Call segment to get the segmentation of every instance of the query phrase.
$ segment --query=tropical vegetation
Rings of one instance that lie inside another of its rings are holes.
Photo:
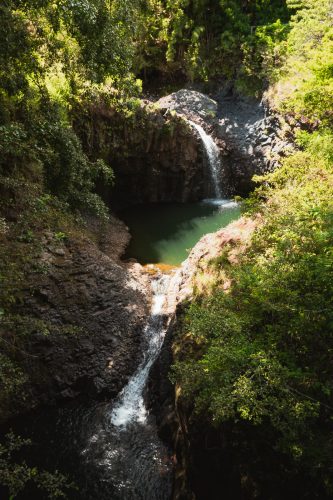
[[[332,294],[333,290],[333,1],[325,0],[3,0],[0,7],[0,416],[5,419],[10,403],[23,397],[22,388],[27,377],[15,360],[15,352],[23,347],[25,339],[39,331],[47,335],[51,326],[15,311],[27,274],[48,272],[34,264],[42,248],[42,235],[47,229],[56,243],[65,239],[68,231],[84,231],[84,218],[88,213],[107,221],[109,208],[98,192],[97,185],[116,185],[111,161],[89,155],[75,122],[77,113],[98,102],[115,109],[126,119],[133,119],[140,95],[153,89],[165,94],[187,82],[206,88],[231,82],[236,92],[262,96],[263,91],[275,110],[303,129],[296,134],[297,151],[285,159],[279,169],[256,180],[258,188],[244,204],[244,216],[256,219],[258,226],[247,249],[235,262],[228,259],[228,249],[211,265],[217,277],[210,293],[198,293],[184,314],[177,343],[186,337],[188,344],[176,361],[171,375],[186,403],[194,406],[193,418],[226,431],[233,438],[235,458],[244,464],[245,450],[255,450],[259,458],[242,471],[243,482],[252,484],[258,498],[281,498],[297,483],[300,498],[332,498],[333,330]],[[71,485],[60,473],[51,474],[15,461],[21,447],[29,443],[9,433],[0,450],[0,480],[13,499],[31,480],[50,497],[61,497]],[[272,464],[271,475],[263,475],[267,463]],[[223,284],[227,279],[231,284],[226,293]]]
[[[307,131],[299,130],[296,136],[297,151],[283,161],[281,167],[274,172],[256,179],[258,187],[244,206],[244,216],[257,219],[257,227],[247,249],[235,262],[228,258],[231,248],[226,248],[221,256],[211,263],[216,272],[215,284],[209,294],[198,293],[194,303],[189,306],[184,317],[182,327],[190,346],[174,366],[172,378],[179,384],[184,399],[193,402],[198,420],[208,413],[211,424],[222,429],[237,443],[233,451],[238,462],[243,464],[242,476],[245,486],[262,498],[279,498],[292,495],[295,487],[299,498],[333,498],[332,475],[332,374],[333,324],[332,320],[333,274],[333,210],[332,47],[332,1],[317,1],[298,2],[298,12],[291,18],[287,38],[275,47],[282,61],[281,67],[267,71],[271,82],[269,98],[280,111],[306,124]],[[249,463],[244,466],[244,456],[249,456],[249,449],[256,456],[255,465]],[[271,464],[271,471],[262,475],[266,463]],[[227,293],[222,289],[227,280],[231,283]]]

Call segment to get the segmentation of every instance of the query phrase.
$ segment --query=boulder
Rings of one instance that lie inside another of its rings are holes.
[[[218,106],[216,101],[215,101],[206,95],[196,91],[183,89],[164,97],[157,101],[157,105],[163,110],[167,109],[176,111],[176,112],[192,119],[201,119],[205,121],[212,119],[216,116]]]

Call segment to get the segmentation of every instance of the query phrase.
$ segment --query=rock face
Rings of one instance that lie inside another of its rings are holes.
[[[135,110],[116,110],[102,103],[94,103],[88,110],[89,118],[80,109],[76,111],[75,130],[82,139],[87,153],[93,159],[102,158],[110,164],[115,173],[116,182],[113,190],[107,190],[101,184],[100,191],[113,208],[117,209],[136,204],[154,202],[178,202],[197,201],[211,195],[211,180],[205,152],[199,134],[188,122],[189,119],[204,128],[207,134],[211,135],[221,151],[221,170],[220,174],[222,190],[224,196],[247,195],[253,188],[252,176],[273,170],[284,155],[293,148],[292,143],[293,134],[290,126],[268,110],[268,106],[251,99],[216,94],[215,99],[196,91],[183,89],[155,102],[143,101]]]
[[[241,195],[247,195],[253,187],[252,177],[256,174],[261,174],[273,170],[279,163],[282,157],[294,150],[292,129],[286,122],[282,123],[279,117],[269,110],[268,105],[250,98],[240,97],[226,97],[224,93],[217,93],[213,99],[199,92],[191,90],[181,90],[157,101],[162,110],[173,110],[200,125],[212,136],[221,150],[221,183],[223,192],[226,196]]]
[[[217,94],[218,105],[217,118],[214,124],[214,128],[217,138],[225,142],[222,162],[224,166],[224,172],[228,188],[232,193],[237,192],[237,194],[246,195],[253,188],[252,177],[256,174],[262,174],[274,170],[279,164],[282,158],[294,150],[292,128],[277,115],[272,112],[264,102],[259,102],[251,98],[231,97],[221,97]]]
[[[123,246],[128,239],[128,234],[124,225],[115,220],[103,240],[104,253],[88,236],[70,237],[63,242],[55,241],[53,235],[45,234],[40,264],[49,270],[46,275],[31,275],[25,288],[30,291],[24,297],[19,311],[42,321],[51,332],[46,335],[38,330],[32,335],[24,351],[17,353],[17,361],[29,377],[23,389],[26,398],[11,408],[14,415],[46,404],[50,405],[76,397],[95,398],[115,396],[125,384],[139,362],[141,334],[149,312],[150,300],[149,284],[139,264],[126,265],[119,262],[118,258]]]
[[[92,106],[89,111],[90,115],[89,120],[77,113],[76,129],[82,138],[89,156],[95,158],[103,158],[113,167],[116,180],[114,189],[107,191],[102,186],[100,191],[113,208],[122,208],[129,205],[152,202],[176,202],[196,201],[205,197],[210,184],[209,176],[199,138],[193,132],[191,127],[184,118],[168,109],[161,109],[157,106],[146,101],[135,111],[130,119],[119,112],[113,111],[103,106]]]

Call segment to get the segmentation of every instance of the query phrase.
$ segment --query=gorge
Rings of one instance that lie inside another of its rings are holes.
[[[333,151],[332,0],[30,0],[5,0],[0,6],[0,500],[41,500],[63,498],[70,500],[333,500],[332,468],[333,354]]]
[[[141,262],[145,263],[148,257],[147,265],[151,278],[144,267],[141,272],[152,288],[152,302],[150,315],[140,333],[138,342],[140,363],[122,390],[113,401],[94,404],[71,403],[60,410],[49,410],[44,413],[34,413],[23,425],[19,419],[15,426],[22,434],[32,436],[35,443],[39,442],[37,463],[46,461],[51,468],[71,461],[74,465],[74,477],[80,488],[80,498],[123,499],[156,499],[167,500],[173,497],[173,481],[175,458],[170,444],[164,444],[160,439],[155,415],[150,413],[146,405],[150,398],[146,388],[151,368],[157,361],[163,342],[164,336],[168,329],[177,305],[176,297],[182,268],[178,267],[187,251],[207,232],[215,230],[237,218],[240,212],[236,202],[222,198],[223,182],[221,175],[220,152],[211,137],[206,134],[202,127],[192,122],[188,123],[199,135],[205,167],[208,171],[207,196],[215,196],[197,203],[187,204],[149,205],[144,213],[147,226],[146,233],[139,225],[139,235],[151,245],[151,220],[146,212],[151,211],[157,216],[157,225],[161,223],[161,212],[165,212],[165,222],[171,217],[168,229],[169,239],[163,240],[166,251],[154,259],[154,252],[148,250]],[[50,454],[48,444],[51,432],[55,441],[68,443],[63,449],[59,450],[57,445]],[[135,224],[129,229],[134,231],[133,245],[138,244],[135,240]],[[127,208],[127,215],[132,209],[136,213],[141,207]],[[39,427],[43,426],[43,437],[39,437]],[[173,241],[178,242],[170,253]],[[141,258],[134,251],[132,257]],[[181,232],[186,234],[182,239]],[[75,492],[71,497],[76,498]]]

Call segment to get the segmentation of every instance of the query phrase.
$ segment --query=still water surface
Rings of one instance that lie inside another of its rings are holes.
[[[229,200],[206,200],[198,203],[184,203],[153,204],[130,207],[119,214],[120,218],[126,222],[130,229],[132,239],[127,251],[126,258],[136,258],[141,264],[154,263],[160,263],[172,265],[178,265],[187,258],[189,250],[196,244],[203,235],[214,232],[240,217],[240,209],[237,204]]]

